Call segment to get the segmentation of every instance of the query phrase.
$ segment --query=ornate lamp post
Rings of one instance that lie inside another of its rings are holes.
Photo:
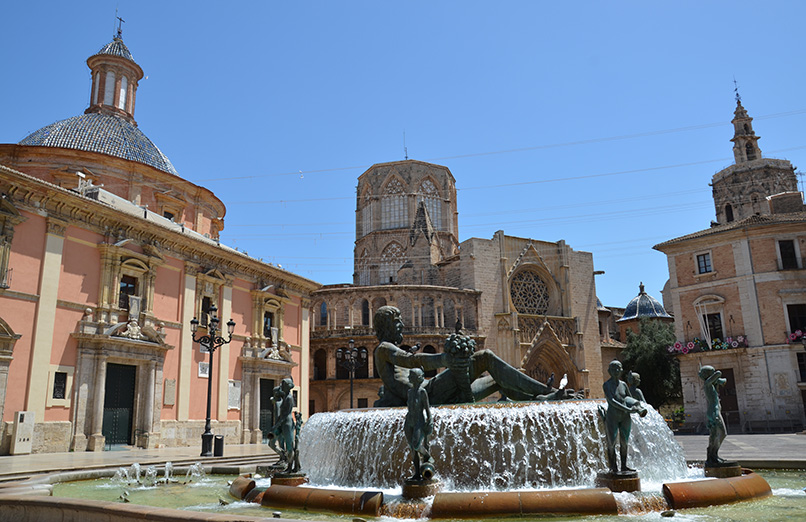
[[[354,380],[355,370],[365,365],[367,361],[367,352],[366,348],[356,349],[354,339],[349,339],[349,349],[338,348],[336,352],[337,363],[348,371],[350,382],[350,409],[353,409],[353,402]]]
[[[211,401],[213,370],[213,355],[216,349],[223,345],[231,342],[235,324],[231,318],[226,324],[228,337],[226,340],[219,335],[219,325],[220,321],[217,316],[217,308],[213,304],[209,311],[209,323],[202,326],[207,328],[207,333],[197,338],[196,333],[200,324],[196,317],[191,320],[190,325],[193,341],[200,344],[202,348],[207,350],[209,354],[209,361],[207,395],[207,402],[205,431],[202,435],[202,447],[201,456],[212,456],[212,449],[214,436],[211,430]]]

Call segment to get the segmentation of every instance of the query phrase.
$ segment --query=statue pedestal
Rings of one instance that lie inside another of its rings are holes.
[[[704,468],[706,477],[719,478],[725,478],[741,476],[742,474],[742,467],[736,462],[725,462],[713,464],[706,462]]]
[[[640,482],[637,471],[615,472],[604,472],[598,473],[595,483],[597,487],[606,487],[613,492],[634,492],[641,491]]]
[[[407,479],[402,488],[402,497],[409,499],[417,499],[435,495],[437,493],[441,490],[442,484],[438,479],[430,479],[421,480]]]
[[[304,473],[277,473],[272,476],[271,481],[272,485],[298,486],[308,482],[307,475]]]

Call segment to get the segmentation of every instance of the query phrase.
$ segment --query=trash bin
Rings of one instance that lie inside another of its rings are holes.
[[[214,438],[214,456],[219,457],[223,456],[224,448],[224,435],[216,435]]]

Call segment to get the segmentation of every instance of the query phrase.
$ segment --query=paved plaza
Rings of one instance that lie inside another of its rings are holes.
[[[139,463],[143,465],[155,465],[171,462],[177,465],[199,462],[210,465],[225,465],[242,461],[259,462],[263,456],[268,463],[276,458],[274,452],[265,444],[226,445],[223,458],[199,457],[199,447],[177,447],[153,449],[128,448],[101,452],[79,452],[5,456],[0,457],[0,482],[46,472],[113,468]],[[775,468],[806,469],[806,434],[748,434],[728,435],[721,448],[719,457],[739,461],[742,466],[753,468]],[[679,435],[674,438],[680,443],[689,462],[700,462],[704,459],[708,442],[708,435]]]

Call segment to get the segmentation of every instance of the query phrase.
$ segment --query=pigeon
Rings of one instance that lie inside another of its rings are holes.
[[[564,373],[563,377],[562,377],[559,385],[559,389],[564,389],[568,383],[567,373]]]
[[[549,388],[551,388],[555,379],[555,375],[553,371],[551,374],[551,375],[547,381],[546,384]]]

